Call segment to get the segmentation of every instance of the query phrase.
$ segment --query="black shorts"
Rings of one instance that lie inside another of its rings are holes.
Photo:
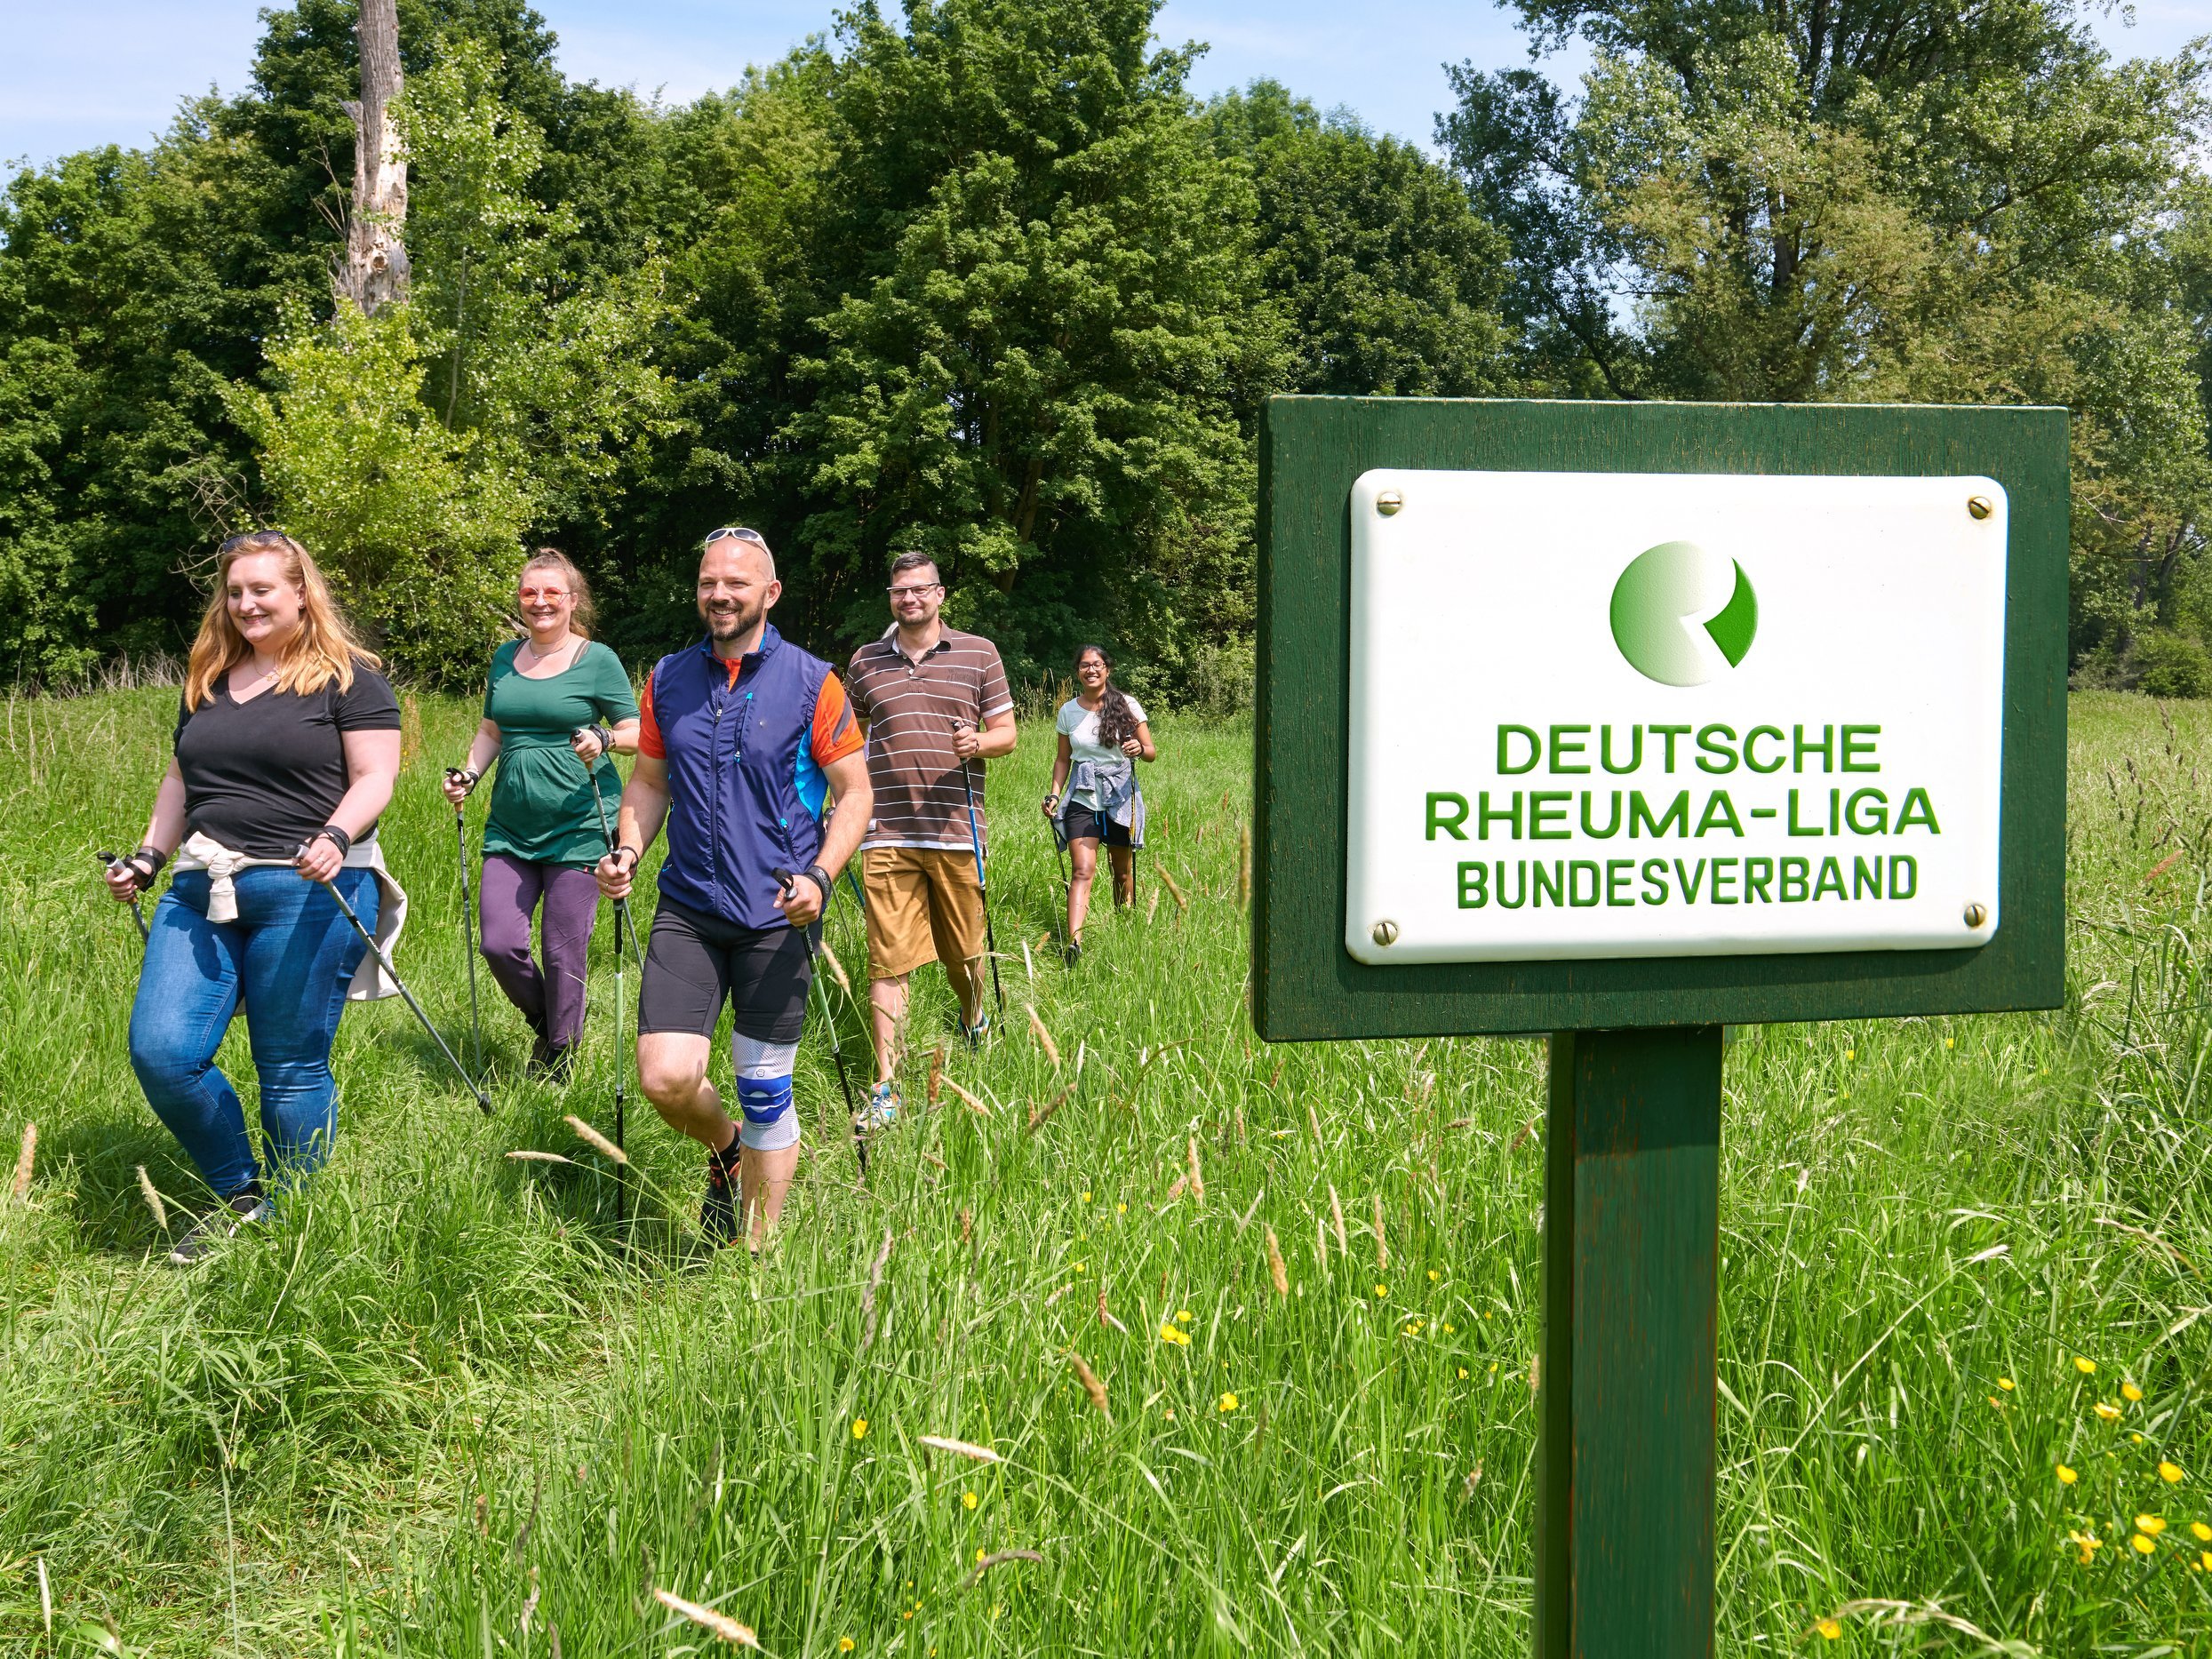
[[[1127,826],[1098,814],[1090,807],[1076,802],[1069,805],[1063,821],[1066,841],[1086,839],[1103,841],[1107,847],[1129,848],[1131,844],[1130,831]]]
[[[786,926],[760,930],[743,928],[662,897],[651,924],[643,971],[638,1015],[639,1033],[685,1033],[711,1038],[726,999],[731,1003],[735,1031],[759,1042],[795,1043],[801,1039],[811,974],[808,941],[803,930]]]

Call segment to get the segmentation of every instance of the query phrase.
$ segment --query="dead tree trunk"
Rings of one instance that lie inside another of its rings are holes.
[[[406,216],[407,177],[403,149],[388,110],[402,88],[395,0],[361,0],[358,28],[362,98],[344,105],[356,129],[355,178],[348,219],[346,265],[335,282],[339,295],[366,315],[407,297],[410,263],[400,236]]]

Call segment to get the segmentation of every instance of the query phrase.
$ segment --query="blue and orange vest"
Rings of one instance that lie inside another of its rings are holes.
[[[778,907],[775,868],[800,872],[819,857],[827,764],[862,747],[862,737],[829,664],[784,640],[772,625],[765,626],[760,648],[731,664],[714,654],[711,640],[659,659],[649,679],[641,732],[641,753],[666,760],[670,798],[659,893],[683,906],[751,929],[788,926]]]

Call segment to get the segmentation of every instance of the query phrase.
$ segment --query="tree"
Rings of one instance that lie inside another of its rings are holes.
[[[1541,44],[1578,33],[1598,53],[1577,100],[1564,100],[1528,76],[1454,72],[1461,105],[1438,126],[1473,194],[1513,237],[1522,347],[1531,371],[1620,395],[1745,399],[2066,403],[2074,418],[2078,661],[2127,650],[2126,612],[2168,603],[2176,560],[2195,547],[2207,486],[2203,411],[2192,388],[2192,334],[2163,243],[2189,176],[2189,152],[2203,125],[2203,66],[2196,57],[2112,66],[2062,0],[2008,0],[1964,11],[1898,0],[1849,10],[1523,0],[1522,14]]]
[[[346,262],[338,282],[339,295],[366,316],[386,305],[405,300],[411,264],[401,235],[407,211],[407,171],[404,150],[391,118],[391,107],[403,87],[395,0],[359,0],[360,97],[344,105],[355,128],[355,189],[348,207]]]
[[[1449,172],[1409,145],[1374,135],[1346,113],[1325,116],[1277,83],[1264,81],[1211,102],[1206,115],[1218,153],[1244,160],[1255,178],[1255,239],[1263,283],[1284,323],[1289,353],[1281,389],[1319,395],[1473,396],[1506,389],[1505,338],[1498,309],[1508,247],[1504,238],[1474,211],[1466,194]]]
[[[841,266],[826,286],[843,297],[820,320],[821,348],[800,364],[816,395],[787,423],[786,440],[805,455],[803,545],[841,597],[850,635],[877,631],[886,556],[909,547],[929,552],[958,584],[962,622],[991,626],[1017,671],[1058,658],[1103,621],[1172,674],[1202,633],[1238,626],[1249,605],[1250,433],[1240,416],[1279,375],[1278,328],[1259,291],[1248,238],[1253,207],[1247,169],[1216,156],[1188,113],[1188,52],[1151,51],[1154,0],[910,0],[901,29],[867,4],[846,19],[850,52],[838,74],[825,246]]]

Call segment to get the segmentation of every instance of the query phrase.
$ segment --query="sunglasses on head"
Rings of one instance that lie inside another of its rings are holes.
[[[706,536],[703,546],[709,546],[723,539],[736,538],[763,546],[767,546],[764,538],[756,530],[748,528],[729,526],[715,529]]]
[[[289,548],[291,538],[282,531],[266,530],[239,534],[225,539],[219,547],[219,555],[228,554],[236,550],[259,545],[277,548]]]

